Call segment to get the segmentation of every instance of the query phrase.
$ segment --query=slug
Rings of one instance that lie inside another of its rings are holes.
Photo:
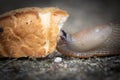
[[[109,25],[100,25],[102,26],[97,26],[93,27],[78,31],[78,32],[71,34],[69,34],[62,30],[62,34],[61,38],[58,43],[57,46],[57,50],[61,53],[67,56],[82,58],[87,58],[97,56],[105,56],[109,55],[120,54],[120,49],[119,51],[120,47],[119,38],[120,38],[119,34],[119,30],[120,30],[118,26],[116,30],[116,28]]]

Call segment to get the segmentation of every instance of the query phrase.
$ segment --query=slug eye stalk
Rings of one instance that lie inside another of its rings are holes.
[[[61,30],[61,33],[60,38],[63,40],[65,40],[67,36],[67,33],[63,30]]]
[[[62,41],[67,42],[72,41],[72,36],[71,38],[72,35],[67,33],[63,30],[61,30],[61,35],[60,36],[61,40],[64,40]]]

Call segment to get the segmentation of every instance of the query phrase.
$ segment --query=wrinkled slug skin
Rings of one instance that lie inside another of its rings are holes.
[[[58,25],[60,20],[64,17],[65,18],[69,15],[64,11],[57,8],[49,7],[51,8],[45,8],[31,7],[27,7],[29,8],[24,8],[15,10],[5,13],[1,15],[0,16],[0,30],[1,28],[0,37],[0,55],[3,57],[10,57],[14,58],[27,57],[34,57],[36,58],[45,57],[50,54],[54,51],[56,47],[57,41],[59,35],[59,31],[60,29]]]
[[[67,39],[61,40],[58,42],[57,49],[59,52],[67,56],[82,58],[87,58],[97,56],[104,56],[113,55],[120,54],[120,25],[112,24],[114,25],[103,25],[89,28],[82,30],[80,30],[80,31],[70,35],[71,36]]]
[[[67,44],[68,48],[72,49],[70,50],[81,51],[87,51],[95,48],[102,44],[110,35],[112,31],[112,28],[106,25],[102,25],[104,26],[99,26],[86,29],[75,33],[71,35],[71,39],[69,40],[67,40]]]

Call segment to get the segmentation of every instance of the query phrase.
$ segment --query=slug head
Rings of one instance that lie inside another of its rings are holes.
[[[71,34],[68,34],[64,31],[62,29],[61,33],[62,32],[61,40],[62,38],[63,42],[64,40],[69,49],[74,50],[72,51],[77,51],[81,52],[82,51],[86,51],[95,49],[100,46],[107,40],[111,33],[112,32],[112,28],[110,26],[106,25],[101,25],[103,26],[98,26],[85,29],[70,35]]]
[[[63,41],[68,42],[70,39],[71,41],[71,35],[67,33],[63,30],[61,30],[60,35],[60,37]]]

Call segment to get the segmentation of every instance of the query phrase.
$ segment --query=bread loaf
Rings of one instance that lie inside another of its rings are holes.
[[[20,58],[21,57],[34,57],[36,58],[45,57],[54,51],[56,46],[58,37],[60,32],[60,30],[63,24],[66,20],[68,16],[67,12],[57,8],[52,7],[48,8],[47,8],[29,7],[28,8],[24,8],[10,11],[5,13],[1,15],[0,16],[0,55],[4,57]]]

